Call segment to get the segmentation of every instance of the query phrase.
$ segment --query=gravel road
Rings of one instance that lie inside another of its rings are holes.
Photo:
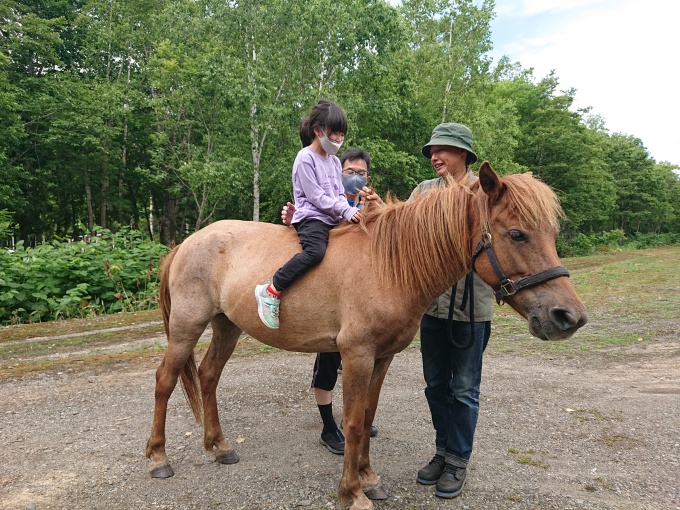
[[[319,445],[320,421],[309,386],[313,355],[275,351],[230,359],[217,391],[224,433],[235,443],[242,462],[229,466],[215,464],[212,454],[202,450],[202,433],[178,388],[170,401],[167,427],[168,451],[176,476],[163,480],[149,478],[144,450],[151,423],[155,370],[161,355],[92,368],[78,365],[53,371],[0,381],[0,509],[329,509],[337,507],[335,495],[343,461]],[[376,509],[680,509],[680,350],[677,343],[660,343],[613,353],[593,352],[551,359],[496,351],[492,343],[485,358],[481,411],[469,478],[464,493],[453,501],[435,498],[432,488],[415,484],[415,472],[433,456],[433,433],[425,400],[418,348],[412,348],[397,355],[387,376],[376,418],[379,433],[371,444],[372,462],[392,497],[375,505]],[[342,407],[338,392],[335,411],[339,421]]]

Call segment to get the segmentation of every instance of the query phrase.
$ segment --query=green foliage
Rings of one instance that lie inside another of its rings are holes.
[[[114,232],[125,226],[142,228],[168,246],[212,221],[225,218],[278,221],[281,205],[291,198],[291,166],[299,147],[299,122],[320,97],[340,102],[350,118],[345,147],[364,146],[373,155],[372,184],[379,193],[407,197],[417,182],[435,175],[420,151],[434,126],[441,121],[463,122],[473,129],[476,153],[503,174],[531,171],[555,189],[567,214],[562,244],[581,251],[598,250],[604,241],[597,234],[620,228],[630,240],[633,234],[680,233],[680,181],[675,164],[655,162],[637,137],[608,132],[602,119],[573,108],[575,90],[560,90],[556,74],[537,79],[531,71],[502,57],[493,68],[490,56],[494,1],[403,0],[397,8],[385,0],[285,0],[224,2],[215,0],[79,0],[75,2],[8,0],[0,4],[0,208],[12,214],[13,224],[0,231],[0,242],[6,244],[9,233],[31,245],[42,239],[76,238],[98,223]],[[92,288],[80,289],[73,295],[92,296]]]
[[[0,323],[36,322],[61,318],[90,316],[113,312],[142,310],[155,307],[158,292],[160,259],[166,254],[167,248],[160,244],[143,240],[139,232],[124,228],[115,234],[106,229],[97,228],[89,242],[54,242],[25,249],[23,242],[18,243],[15,251],[0,250]]]
[[[0,239],[10,236],[13,230],[13,219],[12,214],[8,211],[4,209],[0,209]]]
[[[587,256],[602,253],[609,253],[624,250],[639,249],[669,246],[680,244],[680,233],[634,233],[628,236],[622,229],[616,229],[609,231],[587,234],[580,233],[570,240],[566,240],[563,236],[558,238],[556,244],[559,257]]]

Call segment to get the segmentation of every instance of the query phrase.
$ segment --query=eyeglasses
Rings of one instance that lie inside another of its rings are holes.
[[[342,170],[342,173],[346,175],[358,175],[362,177],[366,177],[367,175],[367,171],[362,169],[355,169],[350,167]]]

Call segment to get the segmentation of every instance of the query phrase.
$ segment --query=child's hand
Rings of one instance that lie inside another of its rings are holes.
[[[351,219],[351,222],[354,223],[359,223],[361,219],[362,215],[361,216],[361,211],[357,211],[353,216]]]
[[[295,211],[295,207],[293,203],[287,202],[287,204],[282,208],[281,215],[282,222],[286,225],[290,225],[292,221],[293,215]]]

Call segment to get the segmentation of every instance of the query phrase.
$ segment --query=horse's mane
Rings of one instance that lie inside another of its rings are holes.
[[[447,179],[447,186],[430,189],[411,202],[402,202],[388,197],[384,203],[369,202],[362,212],[363,217],[360,225],[349,224],[334,228],[334,235],[361,229],[369,234],[371,246],[371,258],[380,281],[399,288],[403,291],[435,296],[454,274],[467,273],[470,254],[470,227],[477,224],[488,231],[490,223],[501,210],[505,210],[518,219],[520,227],[534,229],[551,228],[559,232],[559,222],[563,215],[558,198],[550,187],[528,173],[503,176],[504,191],[501,208],[491,206],[491,199],[480,190],[479,179],[469,186]],[[478,195],[479,210],[475,211],[469,207],[469,201],[473,199],[473,194]],[[478,213],[478,223],[467,215]]]
[[[465,273],[469,249],[467,245],[469,224],[467,211],[471,193],[469,188],[450,180],[448,186],[428,190],[413,201],[403,202],[388,197],[384,204],[370,203],[363,209],[361,226],[349,225],[336,228],[338,234],[359,228],[369,233],[370,238],[372,263],[381,282],[393,285],[405,292],[434,295],[441,291],[442,284],[451,278],[452,271]]]
[[[531,172],[520,174],[512,174],[503,177],[504,193],[503,204],[507,211],[518,219],[520,228],[530,228],[535,230],[547,228],[553,229],[556,233],[559,232],[560,220],[565,217],[558,198],[549,186],[533,176]],[[490,200],[485,194],[480,204],[480,214],[482,225],[488,230],[489,223],[493,218],[493,214],[489,218]],[[480,182],[476,181],[473,186],[473,190]]]

